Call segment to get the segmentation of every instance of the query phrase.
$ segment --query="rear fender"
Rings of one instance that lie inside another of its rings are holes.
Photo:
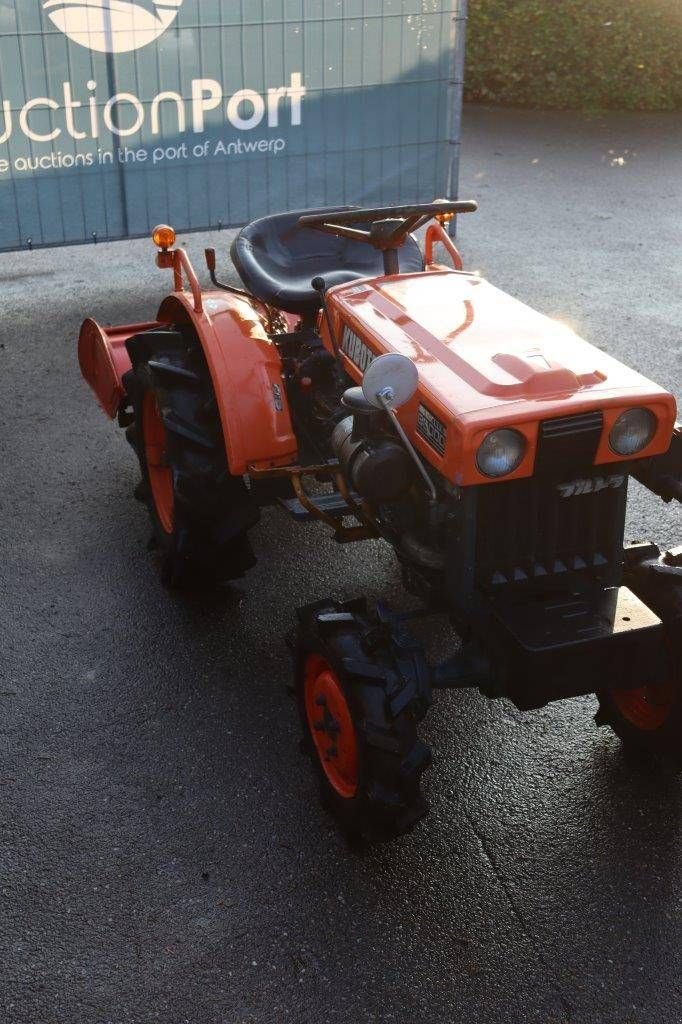
[[[245,475],[251,467],[260,469],[285,465],[297,461],[297,444],[291,421],[279,352],[268,336],[261,316],[248,299],[225,292],[205,293],[198,312],[191,296],[182,291],[168,296],[162,304],[156,321],[130,325],[103,327],[91,318],[84,322],[79,337],[78,352],[81,371],[106,415],[112,419],[125,407],[127,399],[123,378],[132,366],[125,343],[135,335],[172,324],[189,325],[202,347],[211,377],[220,415],[229,467],[232,475]]]
[[[201,311],[197,312],[191,296],[181,291],[171,294],[162,303],[158,316],[159,322],[190,325],[202,347],[211,377],[220,415],[230,471],[234,475],[245,475],[253,468],[262,469],[290,464],[297,459],[297,443],[290,416],[279,351],[267,334],[264,322],[256,307],[247,298],[227,292],[204,292]]]

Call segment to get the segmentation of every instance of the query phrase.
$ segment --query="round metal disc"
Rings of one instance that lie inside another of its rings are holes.
[[[395,353],[390,353],[378,357],[372,362],[365,373],[362,384],[362,389],[368,402],[379,409],[384,406],[378,396],[383,393],[388,404],[394,408],[398,408],[408,402],[416,392],[418,384],[418,372],[414,363],[405,356]]]

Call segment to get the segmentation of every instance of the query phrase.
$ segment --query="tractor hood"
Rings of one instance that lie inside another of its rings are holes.
[[[475,433],[502,425],[527,425],[530,430],[546,419],[638,405],[650,405],[662,426],[647,454],[667,450],[677,407],[672,395],[579,337],[571,327],[539,313],[475,275],[442,269],[342,285],[330,291],[331,306],[339,315],[343,353],[362,371],[371,357],[388,351],[399,352],[413,359],[419,371],[420,391],[428,407],[466,447],[476,442]],[[614,460],[606,444],[601,461]]]

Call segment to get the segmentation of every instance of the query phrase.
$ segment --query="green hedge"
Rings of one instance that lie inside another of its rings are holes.
[[[682,0],[469,0],[469,19],[465,92],[467,100],[522,106],[585,109],[682,109]]]

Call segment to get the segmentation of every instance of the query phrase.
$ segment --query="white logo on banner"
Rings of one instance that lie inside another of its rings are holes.
[[[45,0],[43,7],[55,26],[73,41],[91,50],[104,53],[123,53],[139,49],[153,42],[165,32],[175,19],[183,0],[104,0]]]

